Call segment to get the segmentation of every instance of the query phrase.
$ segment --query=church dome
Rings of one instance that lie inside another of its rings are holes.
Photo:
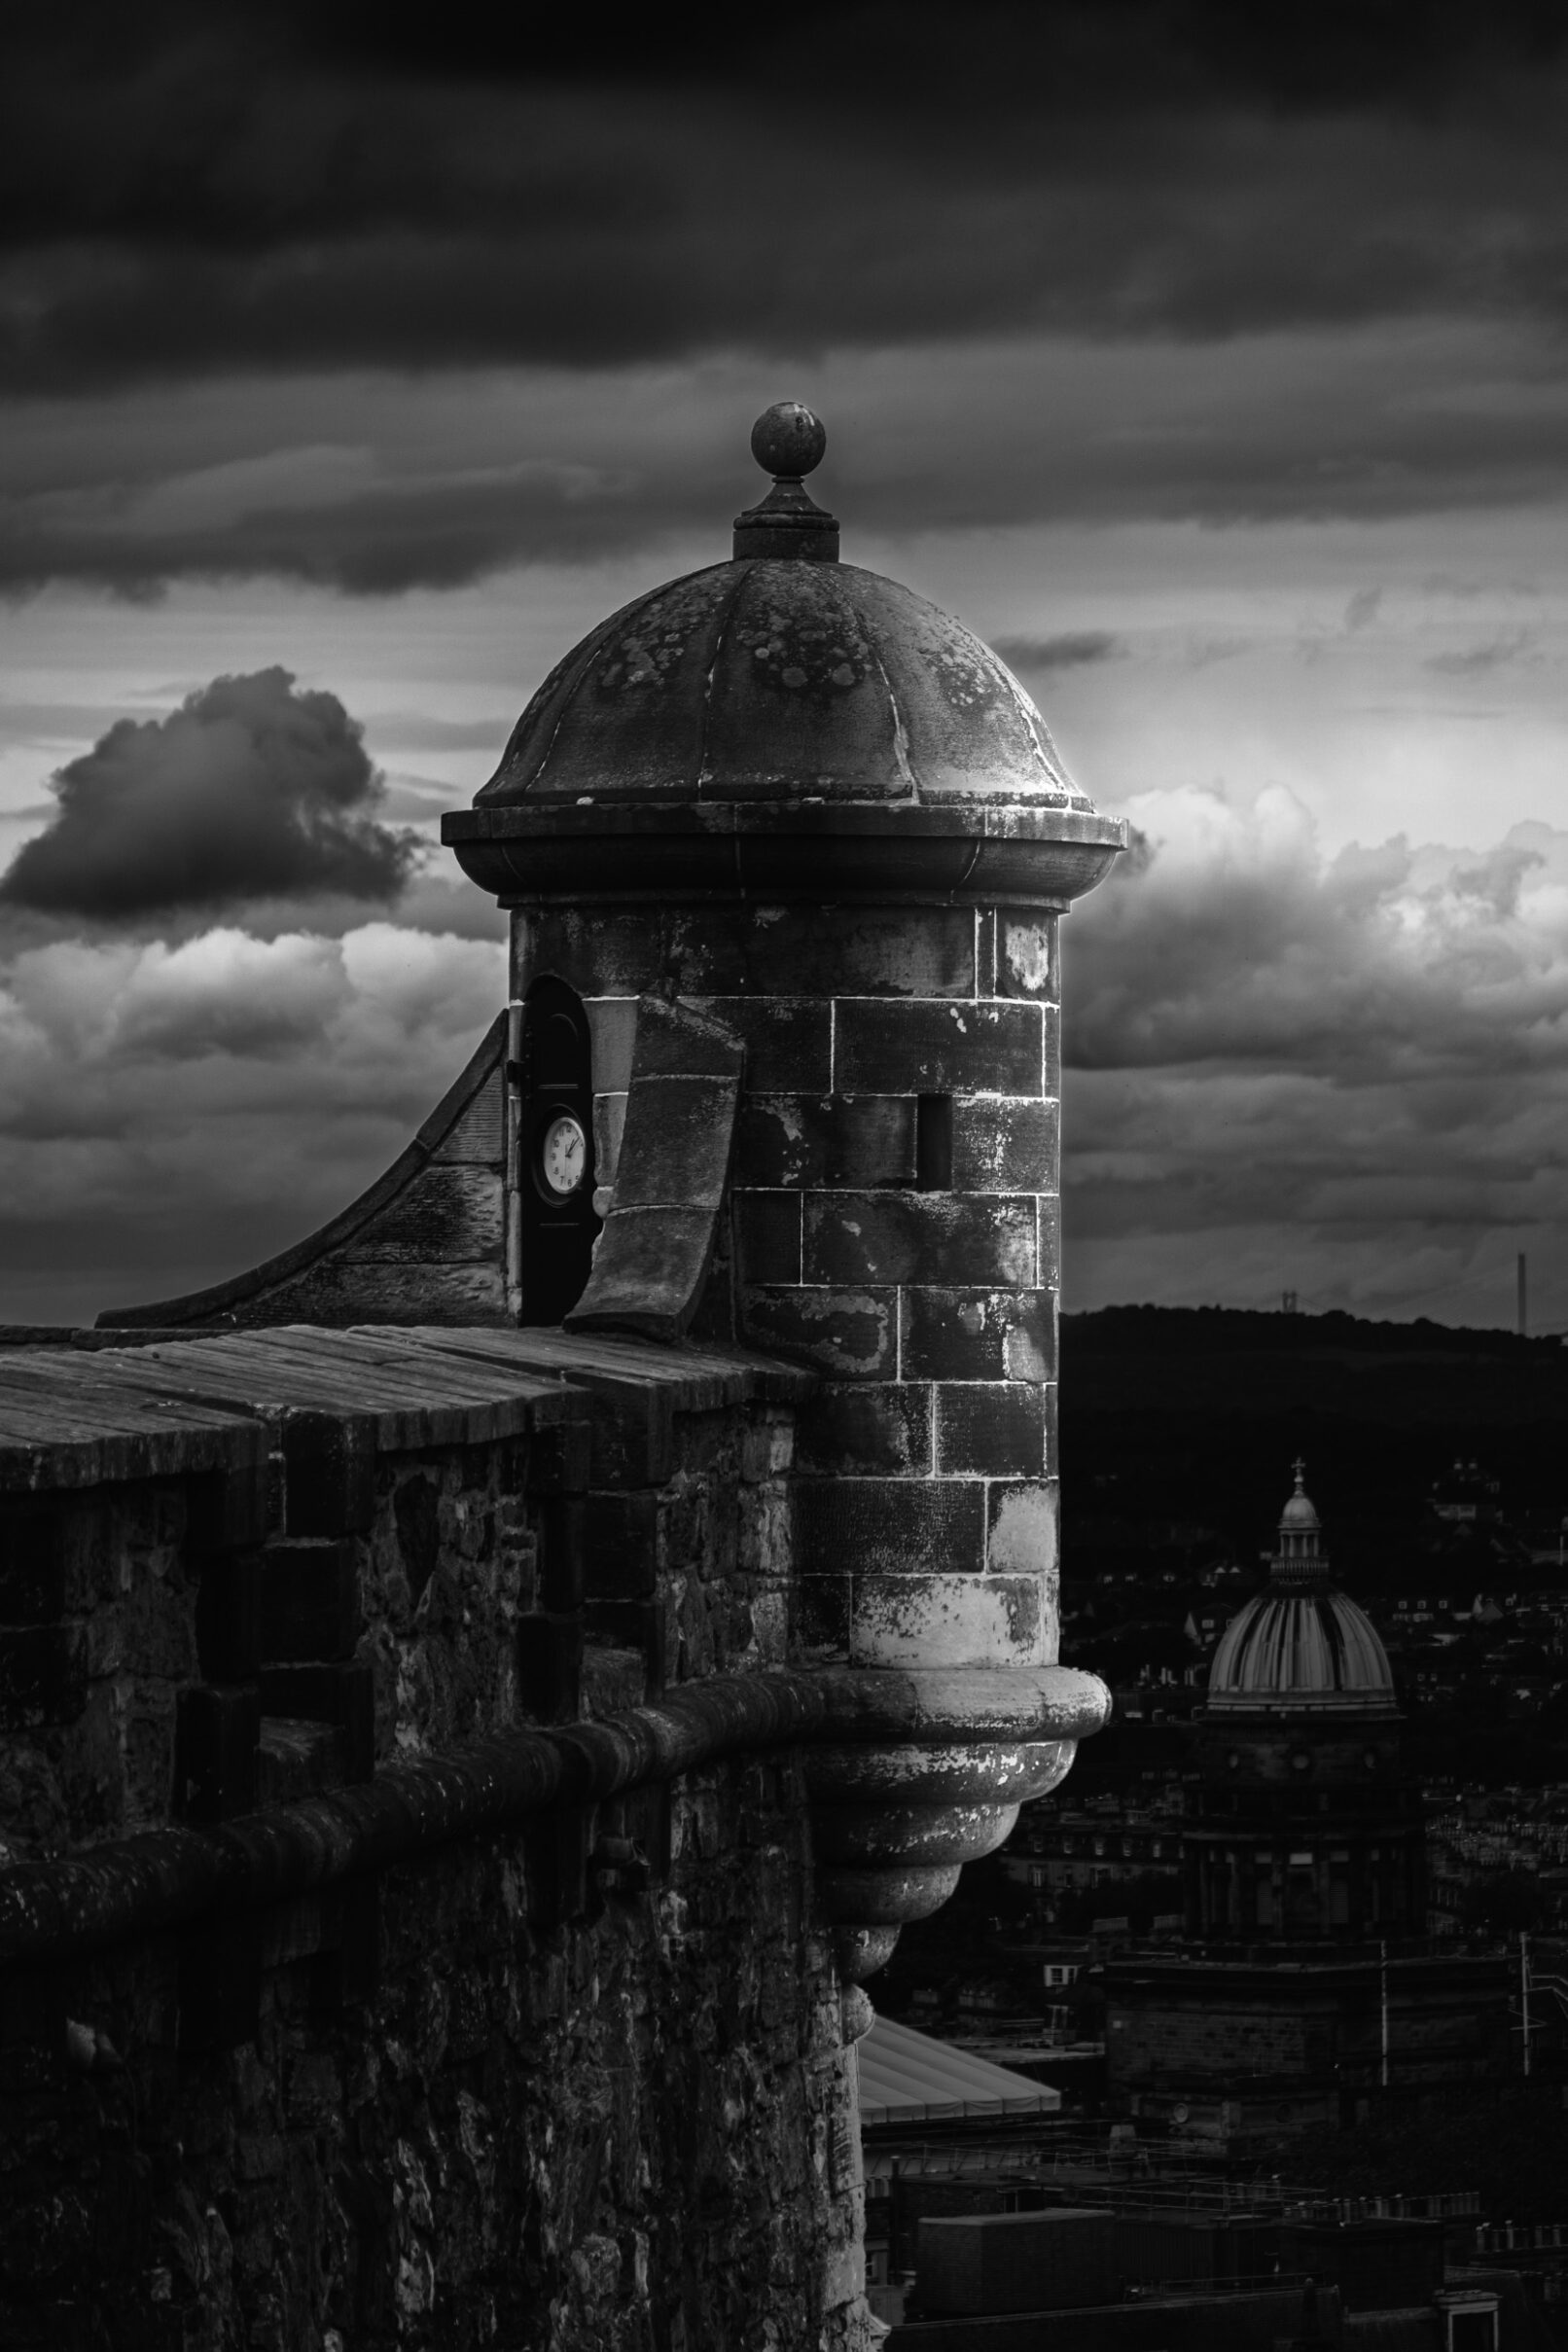
[[[758,419],[751,445],[773,484],[761,503],[735,518],[732,557],[648,590],[589,632],[538,688],[472,810],[447,815],[443,833],[471,877],[512,902],[567,889],[743,889],[747,894],[820,891],[825,851],[841,893],[901,891],[1062,907],[1101,878],[1127,837],[1123,823],[1102,817],[1072,780],[1040,712],[998,656],[968,628],[900,584],[838,560],[838,525],[803,489],[827,439],[811,412],[786,402]]]
[[[1287,1502],[1280,1522],[1280,1548],[1273,1556],[1269,1585],[1239,1611],[1221,1637],[1210,1671],[1206,1704],[1210,1711],[1296,1709],[1392,1712],[1397,1702],[1386,1649],[1368,1616],[1349,1596],[1332,1586],[1316,1510],[1304,1489],[1304,1464],[1297,1461],[1295,1491]]]
[[[1211,1669],[1206,1703],[1210,1709],[1326,1708],[1359,1711],[1393,1709],[1395,1694],[1387,1653],[1372,1621],[1355,1602],[1339,1590],[1296,1592],[1270,1587],[1254,1597],[1229,1623],[1220,1641]]]

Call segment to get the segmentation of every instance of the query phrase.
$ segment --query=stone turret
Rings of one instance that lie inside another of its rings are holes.
[[[1104,875],[1125,836],[1072,784],[1040,714],[999,659],[968,630],[897,584],[838,561],[838,525],[803,488],[826,444],[811,412],[784,403],[758,421],[752,446],[773,486],[735,521],[732,558],[641,595],[569,652],[524,710],[493,779],[443,830],[467,873],[513,910],[514,1033],[507,1285],[519,1320],[556,1320],[560,1253],[577,1250],[587,1280],[567,1327],[730,1339],[814,1366],[822,1384],[802,1424],[792,1652],[799,1660],[849,1669],[855,1693],[853,1735],[811,1758],[821,1900],[851,1976],[880,1964],[901,1924],[944,1901],[963,1862],[1001,1843],[1021,1800],[1052,1786],[1106,1704],[1098,1684],[1057,1667],[1055,1369],[1058,1265],[1058,915]],[[581,1006],[591,1066],[592,1125],[531,1107],[530,1041],[547,999],[555,1023]]]

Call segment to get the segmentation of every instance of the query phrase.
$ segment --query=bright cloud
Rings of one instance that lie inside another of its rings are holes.
[[[1482,855],[1395,840],[1324,858],[1305,809],[1274,789],[1244,800],[1213,791],[1151,796],[1132,809],[1145,842],[1124,871],[1072,918],[1067,961],[1071,1213],[1081,1298],[1144,1296],[1259,1305],[1295,1287],[1314,1301],[1473,1320],[1507,1320],[1515,1253],[1529,1253],[1560,1321],[1568,1263],[1559,1235],[1568,1202],[1568,833],[1523,824]]]

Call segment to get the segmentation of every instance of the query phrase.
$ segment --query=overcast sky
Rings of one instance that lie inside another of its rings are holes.
[[[1138,827],[1140,848],[1067,930],[1067,1301],[1305,1302],[1470,1323],[1512,1320],[1515,1253],[1528,1250],[1538,1321],[1568,1326],[1568,53],[1559,7],[969,4],[796,9],[697,38],[667,11],[627,26],[527,9],[481,36],[450,9],[404,38],[364,10],[13,11],[0,113],[0,1319],[60,1319],[223,1275],[294,1239],[379,1172],[459,1066],[503,993],[502,921],[433,845],[438,812],[472,799],[539,677],[598,617],[658,579],[726,555],[731,516],[761,485],[745,450],[751,418],[773,398],[805,399],[829,425],[820,494],[842,517],[845,557],[907,580],[997,644],[1043,706],[1080,784]]]

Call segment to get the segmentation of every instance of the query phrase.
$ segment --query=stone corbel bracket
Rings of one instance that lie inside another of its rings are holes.
[[[1022,1802],[1051,1792],[1070,1769],[1078,1740],[1101,1729],[1110,1716],[1111,1696],[1103,1682],[1080,1669],[1049,1667],[833,1670],[827,1673],[829,1725],[824,1735],[804,1752],[806,1784],[811,1798],[818,1912],[835,1930],[840,1975],[857,1984],[886,1963],[903,1925],[935,1912],[954,1892],[963,1864],[997,1850],[1011,1833]]]

